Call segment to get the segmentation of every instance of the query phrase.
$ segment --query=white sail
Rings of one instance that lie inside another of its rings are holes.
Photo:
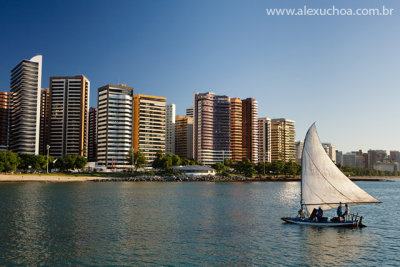
[[[305,138],[302,156],[302,204],[306,205],[308,214],[310,214],[314,208],[320,207],[324,210],[335,208],[338,206],[339,202],[346,203],[350,205],[354,205],[366,203],[376,203],[381,201],[376,199],[360,188],[343,174],[332,161],[326,153],[320,142],[316,129],[315,124],[313,124],[308,131]]]

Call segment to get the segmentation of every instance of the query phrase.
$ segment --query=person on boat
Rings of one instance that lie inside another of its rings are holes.
[[[319,222],[323,221],[322,220],[323,215],[323,211],[321,207],[319,206],[317,213],[317,215],[316,215]]]
[[[301,219],[305,219],[305,215],[303,207],[302,208],[298,210],[298,217]]]
[[[343,215],[343,217],[346,221],[346,218],[348,218],[350,211],[349,213],[349,208],[347,202],[345,205],[345,211]]]
[[[340,202],[338,207],[337,210],[337,214],[338,218],[341,218],[343,216],[342,207],[342,203]]]

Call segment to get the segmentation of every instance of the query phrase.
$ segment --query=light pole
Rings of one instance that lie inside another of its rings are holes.
[[[47,147],[47,173],[49,173],[49,153],[50,145],[47,144],[46,149]]]

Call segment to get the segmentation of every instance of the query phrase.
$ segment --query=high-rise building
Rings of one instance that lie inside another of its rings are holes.
[[[231,98],[230,101],[231,105],[230,118],[230,131],[231,129],[230,138],[230,143],[232,159],[233,162],[238,162],[242,161],[244,156],[243,154],[242,125],[242,100],[239,98]]]
[[[9,146],[9,128],[10,118],[9,120],[10,114],[10,93],[6,92],[0,92],[0,151],[3,151],[8,150]]]
[[[165,135],[166,131],[165,126],[166,98],[164,97],[151,96],[138,94],[139,95],[134,95],[134,119],[133,123],[134,143],[134,150],[143,152],[149,165],[155,158],[158,151],[162,151],[165,152]]]
[[[400,151],[398,151],[392,150],[394,151],[390,151],[390,158],[392,162],[396,162],[400,163]]]
[[[373,169],[373,166],[378,162],[384,162],[387,157],[387,154],[385,150],[369,150],[368,153],[368,167],[371,169]]]
[[[47,145],[49,145],[50,129],[51,125],[50,124],[51,102],[50,95],[50,90],[49,88],[45,88],[41,90],[40,116],[40,131],[39,150],[39,154],[43,155],[47,155]]]
[[[259,154],[258,158],[259,162],[271,162],[271,119],[267,118],[258,118],[258,152]]]
[[[133,147],[133,87],[128,87],[124,84],[120,85],[108,85],[98,88],[98,102],[97,125],[97,161],[100,166],[112,169],[127,169],[131,167],[127,159],[129,152]]]
[[[165,146],[165,154],[175,154],[175,108],[176,110],[175,104],[166,104],[165,108],[166,112],[165,124],[166,129]]]
[[[89,126],[88,133],[88,160],[89,162],[93,162],[97,161],[97,108],[90,107],[89,112],[89,123],[88,128]]]
[[[194,105],[194,137],[195,159],[205,164],[209,165],[218,162],[222,162],[226,159],[231,158],[230,135],[230,98],[227,96],[219,96],[209,92],[203,94],[197,93],[195,94]]]
[[[188,116],[176,116],[175,125],[175,153],[184,159],[194,159],[193,152],[193,118]]]
[[[38,55],[28,60],[23,60],[11,70],[10,93],[11,112],[10,119],[10,149],[14,152],[20,153],[39,154],[40,120],[41,79],[42,79],[42,55]]]
[[[258,123],[257,119],[258,115],[258,105],[257,101],[253,98],[249,98],[242,100],[242,143],[243,157],[249,159],[253,164],[258,162]]]
[[[304,143],[303,141],[300,141],[296,142],[296,162],[300,164],[301,164],[302,156],[303,149],[304,147]]]
[[[296,157],[295,132],[295,122],[284,118],[277,119],[271,119],[271,161],[279,160],[288,161],[292,160],[294,161]]]
[[[194,117],[193,106],[192,106],[186,109],[186,116],[192,117],[193,118]]]
[[[67,77],[50,77],[50,90],[51,106],[50,123],[51,127],[50,132],[50,155],[59,158],[66,155],[78,155],[87,157],[88,143],[89,98],[90,86],[90,82],[85,76],[81,75]]]
[[[357,153],[353,152],[349,153],[347,153],[342,155],[342,165],[346,167],[360,168],[364,168],[365,166],[364,157],[361,155]]]
[[[335,146],[334,146],[330,143],[322,143],[322,145],[327,154],[334,163],[336,163],[336,151]]]
[[[343,152],[341,151],[336,150],[336,164],[341,165],[343,165]]]

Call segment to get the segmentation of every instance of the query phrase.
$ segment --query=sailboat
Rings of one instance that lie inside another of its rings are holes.
[[[357,205],[371,203],[380,203],[380,201],[370,195],[354,183],[340,171],[326,153],[321,143],[317,133],[315,123],[309,129],[305,137],[302,155],[301,190],[301,208],[297,217],[285,217],[281,218],[284,222],[294,224],[318,226],[339,227],[362,227],[366,226],[362,223],[363,217],[355,214],[349,214],[344,218],[335,217],[331,219],[324,217],[317,219],[305,216],[304,208],[308,216],[315,215],[316,210],[320,207],[324,211],[337,208],[340,204]]]

